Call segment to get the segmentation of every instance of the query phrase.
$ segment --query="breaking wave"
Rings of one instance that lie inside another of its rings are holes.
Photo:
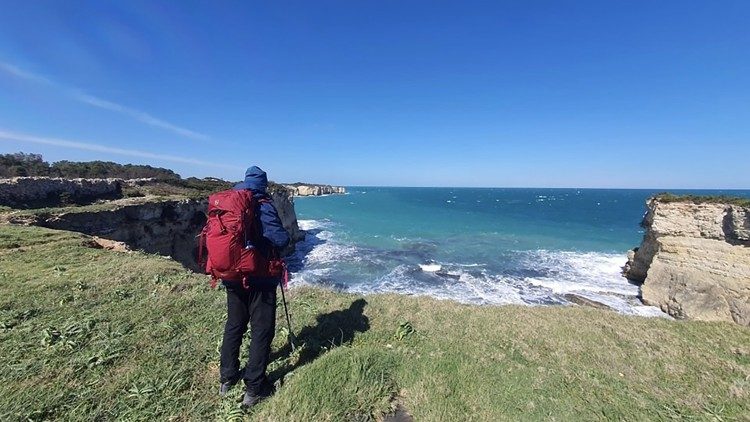
[[[424,295],[466,303],[496,305],[510,304],[527,305],[565,305],[571,303],[571,294],[603,304],[621,313],[648,316],[664,316],[658,308],[643,305],[638,298],[640,288],[629,283],[619,274],[626,259],[625,254],[544,250],[524,251],[507,251],[500,257],[482,262],[447,262],[456,260],[441,260],[427,256],[436,253],[436,245],[394,249],[367,247],[348,240],[346,235],[337,231],[336,223],[325,220],[299,220],[300,228],[306,231],[306,239],[297,245],[297,253],[288,259],[292,273],[292,284],[322,285],[336,289],[364,294],[389,292],[412,295]],[[399,244],[409,241],[400,237]]]

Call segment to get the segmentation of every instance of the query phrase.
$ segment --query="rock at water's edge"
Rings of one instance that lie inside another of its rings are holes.
[[[643,222],[646,232],[639,248],[629,256],[629,260],[625,267],[625,276],[632,280],[644,283],[641,288],[642,298],[646,304],[658,306],[664,311],[676,318],[716,321],[731,321],[750,327],[750,208],[736,205],[718,203],[662,202],[655,198],[648,201],[648,211]]]
[[[612,307],[605,304],[582,296],[577,294],[569,293],[562,296],[570,302],[580,306],[592,307],[592,308],[608,310],[612,310]]]
[[[299,227],[292,197],[290,191],[272,190],[270,195],[284,227],[289,234],[293,242],[304,240],[305,234]]]

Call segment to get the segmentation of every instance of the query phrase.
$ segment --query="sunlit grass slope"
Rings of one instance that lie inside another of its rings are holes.
[[[86,236],[40,228],[0,226],[0,355],[0,420],[202,420],[206,419],[297,420],[379,420],[399,404],[418,421],[650,419],[688,418],[731,420],[750,416],[750,329],[726,323],[683,322],[622,316],[602,310],[568,307],[477,307],[430,299],[391,295],[357,296],[310,288],[291,290],[291,310],[301,346],[292,353],[286,344],[286,333],[280,311],[270,376],[283,382],[276,395],[246,415],[238,409],[239,387],[224,401],[216,396],[219,345],[225,309],[223,292],[209,290],[205,279],[164,258],[140,253],[121,253],[92,248]]]

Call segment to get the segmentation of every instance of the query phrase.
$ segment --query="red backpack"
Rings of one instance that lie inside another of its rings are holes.
[[[201,266],[205,265],[205,272],[211,275],[211,288],[215,287],[218,279],[226,281],[241,281],[244,288],[248,288],[248,277],[276,277],[285,274],[285,266],[273,247],[265,248],[269,250],[270,256],[264,255],[258,247],[267,240],[262,238],[262,231],[256,213],[261,202],[269,202],[268,199],[257,200],[249,190],[227,190],[210,195],[208,201],[207,221],[200,235],[198,261]]]

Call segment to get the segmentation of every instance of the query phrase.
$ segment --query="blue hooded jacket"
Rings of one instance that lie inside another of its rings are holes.
[[[260,203],[260,221],[262,229],[262,235],[275,247],[279,249],[285,248],[290,243],[290,238],[288,233],[283,226],[277,211],[272,202],[269,201]],[[252,166],[247,169],[245,175],[245,180],[235,185],[233,189],[240,190],[246,189],[251,191],[256,199],[260,199],[265,198],[271,200],[266,191],[268,184],[267,175],[263,170],[256,166]]]

